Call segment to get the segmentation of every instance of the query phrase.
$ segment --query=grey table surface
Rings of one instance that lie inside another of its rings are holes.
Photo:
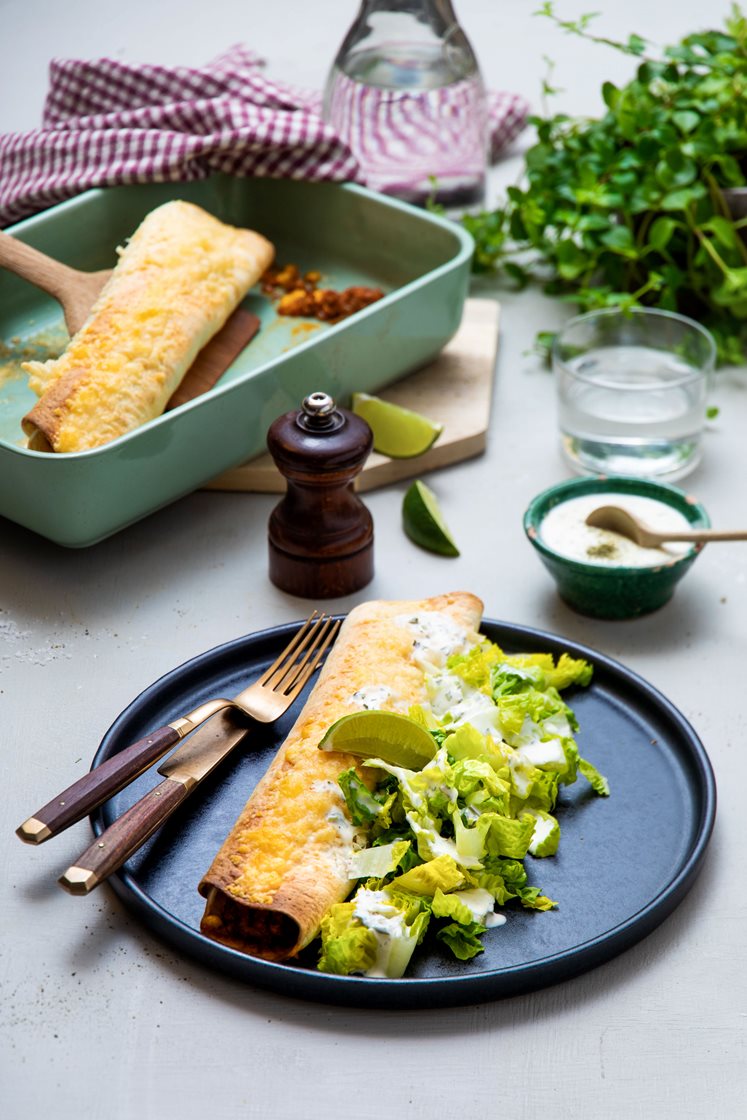
[[[91,549],[67,552],[6,521],[0,527],[0,705],[3,747],[0,1056],[4,1116],[159,1120],[169,1116],[346,1117],[481,1115],[627,1119],[631,1116],[707,1120],[742,1115],[747,1063],[747,910],[744,867],[746,762],[743,704],[747,640],[747,549],[741,544],[710,545],[665,609],[633,623],[588,621],[565,607],[524,539],[520,521],[531,496],[569,474],[557,447],[552,379],[529,353],[536,329],[559,325],[569,310],[531,291],[512,295],[487,285],[479,293],[501,301],[503,314],[488,451],[477,459],[429,476],[463,554],[453,561],[426,554],[408,542],[400,528],[401,484],[366,496],[376,525],[376,578],[364,592],[329,605],[343,612],[366,597],[407,598],[464,587],[484,598],[486,616],[550,630],[615,656],[666,694],[693,724],[711,756],[719,788],[719,814],[703,873],[676,912],[642,943],[598,969],[553,988],[499,1002],[442,1011],[366,1012],[305,1003],[242,985],[190,962],[143,927],[105,886],[89,899],[72,899],[54,881],[90,839],[86,821],[40,849],[20,845],[12,831],[29,812],[84,771],[109,723],[144,687],[173,667],[216,644],[305,614],[308,604],[276,591],[267,578],[265,527],[275,498],[200,491]],[[111,55],[130,60],[199,63],[242,40],[267,57],[271,74],[317,87],[356,5],[350,0],[318,0],[315,5],[159,0],[159,4],[36,0],[0,0],[0,130],[23,130],[39,123],[49,57]],[[456,5],[491,85],[521,91],[537,106],[545,55],[555,59],[559,106],[573,112],[597,112],[601,82],[630,74],[630,59],[563,34],[532,14],[537,4],[462,0]],[[703,462],[686,482],[720,526],[747,526],[747,369],[719,371],[713,394],[721,413],[707,431]],[[705,23],[702,3],[600,0],[599,33],[622,37],[634,30],[662,43]],[[519,174],[521,144],[490,178],[492,198]],[[588,5],[566,0],[560,14],[576,16]]]

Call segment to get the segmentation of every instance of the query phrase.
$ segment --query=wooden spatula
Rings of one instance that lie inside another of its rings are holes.
[[[49,294],[60,303],[67,328],[71,336],[79,330],[104,285],[111,275],[111,270],[86,272],[69,267],[5,233],[0,230],[0,265],[15,273]],[[259,328],[259,318],[240,307],[229,318],[224,326],[202,350],[168,403],[167,410],[190,400],[211,388],[257,332]]]

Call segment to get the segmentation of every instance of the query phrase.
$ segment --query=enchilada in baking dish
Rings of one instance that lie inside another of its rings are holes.
[[[119,261],[84,324],[59,358],[44,362],[26,362],[23,367],[30,375],[30,386],[41,398],[22,420],[31,449],[63,453],[88,450],[104,444],[160,415],[201,348],[214,336],[274,258],[274,246],[257,232],[228,226],[192,203],[172,200],[149,213],[120,253]]]

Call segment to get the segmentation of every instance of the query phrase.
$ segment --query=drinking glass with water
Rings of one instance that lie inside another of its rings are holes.
[[[325,86],[323,115],[354,153],[369,187],[422,206],[431,199],[448,208],[467,208],[484,202],[487,159],[488,117],[486,93],[474,52],[457,20],[450,0],[364,0],[356,19],[340,47]]]
[[[607,309],[572,318],[555,339],[551,358],[556,379],[562,450],[570,464],[578,473],[617,474],[674,481],[690,472],[701,459],[701,437],[705,426],[709,377],[715,366],[716,347],[712,335],[701,325],[681,315],[656,309],[634,308],[629,310]]]

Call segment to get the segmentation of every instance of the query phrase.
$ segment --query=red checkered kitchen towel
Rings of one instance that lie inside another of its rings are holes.
[[[242,46],[236,46],[203,68],[138,65],[112,60],[54,60],[50,66],[50,84],[40,130],[0,135],[0,228],[95,186],[200,179],[217,172],[246,176],[366,182],[350,150],[320,117],[321,96],[270,80],[262,72],[262,60]],[[490,93],[491,155],[494,159],[524,126],[529,108],[523,99],[512,93]]]

